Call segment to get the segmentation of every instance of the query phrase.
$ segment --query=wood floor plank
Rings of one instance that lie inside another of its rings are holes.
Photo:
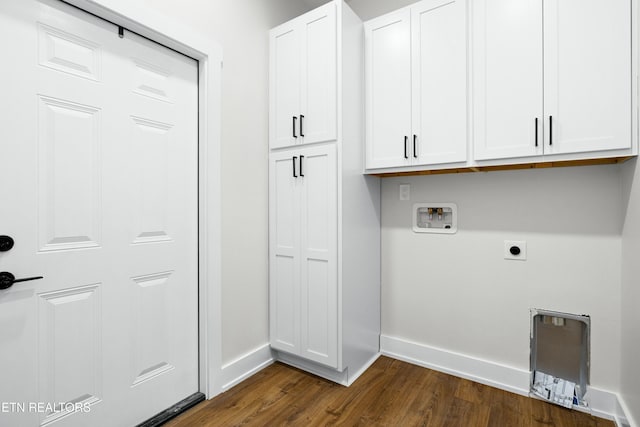
[[[584,413],[570,410],[539,400],[518,395],[382,356],[350,387],[344,387],[281,363],[276,363],[215,398],[200,404],[166,424],[166,427],[271,426],[395,426],[457,427],[616,427],[613,422],[593,417]]]

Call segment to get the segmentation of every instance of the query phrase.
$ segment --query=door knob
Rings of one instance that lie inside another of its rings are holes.
[[[4,252],[8,251],[12,249],[14,245],[14,241],[12,237],[5,235],[0,235],[0,252]]]
[[[16,279],[12,273],[8,272],[0,272],[0,290],[8,289],[15,283],[28,281],[42,279],[44,278],[42,276],[38,276],[19,279]]]

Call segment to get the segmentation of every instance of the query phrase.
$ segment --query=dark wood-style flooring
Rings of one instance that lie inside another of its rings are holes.
[[[322,426],[330,425],[355,426],[431,426],[482,427],[486,426],[505,427],[533,426],[580,427],[615,427],[613,422],[570,410],[538,400],[518,395],[382,356],[349,389],[288,366],[277,363],[261,371],[247,380],[211,400],[203,402],[165,425],[171,427],[216,426]]]

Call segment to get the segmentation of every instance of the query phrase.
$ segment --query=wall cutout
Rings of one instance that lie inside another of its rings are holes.
[[[571,409],[574,405],[588,407],[585,395],[589,381],[590,349],[590,317],[586,315],[579,315],[532,309],[531,314],[531,374],[530,391],[532,395]]]
[[[457,208],[456,204],[450,203],[437,203],[417,203],[413,205],[412,213],[413,219],[413,231],[419,233],[443,233],[452,234],[457,231]]]

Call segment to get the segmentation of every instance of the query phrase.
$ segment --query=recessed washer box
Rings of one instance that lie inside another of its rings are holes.
[[[417,203],[413,205],[412,211],[413,231],[419,233],[439,233],[452,234],[457,232],[457,205],[453,203],[430,203]]]

